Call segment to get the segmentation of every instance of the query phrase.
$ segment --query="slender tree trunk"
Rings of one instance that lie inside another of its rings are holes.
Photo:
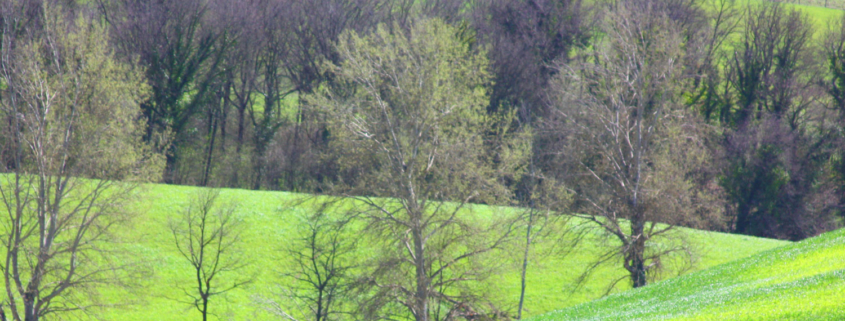
[[[221,151],[225,156],[226,149],[227,133],[227,125],[229,112],[229,108],[231,104],[231,98],[230,100],[231,90],[231,85],[227,83],[224,87],[223,92],[222,98],[221,113],[220,121],[221,141]]]
[[[429,319],[428,305],[429,301],[428,294],[429,283],[426,266],[423,239],[423,232],[421,226],[421,221],[417,213],[417,218],[415,224],[413,232],[412,230],[414,246],[414,260],[416,272],[416,289],[414,307],[415,321],[428,321]]]
[[[238,125],[237,133],[236,152],[239,156],[240,155],[244,141],[245,129],[245,114],[247,105],[243,104],[238,107],[238,121],[237,119]]]
[[[521,319],[524,303],[524,298],[526,290],[526,276],[528,264],[528,258],[532,240],[531,235],[533,225],[534,213],[533,209],[531,209],[529,215],[529,220],[527,228],[526,237],[526,243],[524,251],[521,274],[521,280],[520,297],[519,301],[518,308],[517,320]]]
[[[204,296],[203,299],[202,315],[202,319],[203,321],[207,321],[208,302],[208,298]]]
[[[211,170],[213,158],[213,154],[216,136],[217,126],[217,121],[216,112],[212,111],[212,112],[209,118],[210,124],[209,133],[210,137],[210,141],[208,146],[205,164],[204,172],[202,177],[201,186],[208,186],[209,182],[209,177],[211,173]]]
[[[323,289],[319,289],[318,294],[318,298],[316,304],[317,304],[316,311],[316,321],[324,321],[323,314],[324,314],[323,309]]]
[[[39,215],[39,225],[41,235],[39,239],[40,245],[38,261],[35,266],[33,275],[30,277],[29,282],[23,295],[24,307],[24,321],[37,321],[39,316],[37,309],[37,302],[39,294],[39,288],[42,278],[44,270],[45,254],[50,245],[49,239],[47,236],[48,231],[44,231],[47,227],[44,217],[48,215],[46,209],[40,209],[37,211],[45,214]],[[37,206],[42,207],[46,207],[46,196],[42,196],[37,202]],[[45,184],[43,181],[38,184],[42,194],[45,193]]]
[[[265,172],[264,158],[267,145],[272,137],[271,130],[267,127],[272,126],[272,124],[269,117],[272,117],[271,109],[275,108],[278,99],[275,92],[268,92],[265,97],[265,102],[263,119],[257,121],[254,137],[255,144],[254,155],[254,164],[255,180],[253,186],[253,190],[259,190],[261,186],[261,182]]]

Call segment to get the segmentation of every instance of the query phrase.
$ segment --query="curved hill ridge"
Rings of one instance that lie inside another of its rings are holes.
[[[810,239],[756,254],[749,257],[647,286],[643,288],[628,291],[533,318],[532,321],[549,320],[845,320],[845,260],[845,228]]]
[[[135,214],[134,225],[115,230],[127,241],[115,248],[131,253],[150,266],[154,273],[139,281],[139,287],[129,292],[117,288],[101,293],[101,298],[106,304],[125,305],[120,308],[88,312],[103,320],[182,320],[198,316],[191,306],[185,303],[183,288],[193,282],[190,268],[174,247],[168,224],[188,204],[190,198],[201,188],[152,184],[140,189],[137,202],[127,209]],[[284,273],[289,262],[279,252],[280,246],[288,242],[297,225],[293,213],[310,209],[300,206],[287,207],[305,194],[229,189],[221,189],[220,204],[239,204],[236,214],[243,219],[242,249],[250,260],[249,266],[239,273],[255,275],[255,282],[227,293],[213,302],[212,311],[223,319],[240,320],[268,320],[276,318],[255,301],[257,296],[278,300],[279,273]],[[583,268],[596,260],[598,243],[587,238],[578,249],[566,256],[532,257],[531,266],[528,272],[528,285],[524,315],[532,316],[599,298],[607,289],[608,281],[626,274],[621,264],[601,266],[574,294],[569,287],[581,274]],[[683,229],[678,232],[689,233],[689,241],[698,245],[698,260],[693,270],[704,269],[785,245],[791,242],[738,235]],[[500,274],[490,280],[492,299],[504,309],[515,311],[519,296],[519,256],[503,256],[498,259],[506,263]],[[494,211],[486,206],[477,205],[472,207],[483,215],[494,215]],[[539,243],[535,251],[542,253],[552,251],[550,243]],[[627,290],[630,285],[621,281],[615,292]],[[370,245],[363,243],[363,252]]]

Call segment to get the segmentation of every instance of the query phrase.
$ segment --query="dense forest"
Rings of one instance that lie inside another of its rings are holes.
[[[4,226],[4,273],[9,299],[3,303],[17,320],[35,320],[44,313],[61,311],[49,301],[103,271],[74,271],[76,254],[94,247],[128,216],[113,215],[136,184],[147,182],[225,188],[288,191],[326,196],[316,212],[348,211],[346,218],[326,223],[317,215],[309,219],[316,240],[330,242],[333,255],[345,249],[340,230],[363,223],[372,234],[404,245],[357,283],[370,285],[355,296],[367,298],[364,319],[408,312],[417,320],[469,318],[477,301],[470,288],[458,287],[482,273],[472,260],[515,238],[514,221],[529,227],[521,236],[528,248],[535,237],[581,232],[548,228],[554,222],[574,219],[607,235],[615,247],[602,258],[620,258],[633,287],[645,286],[661,266],[661,257],[687,251],[686,246],[650,246],[653,239],[674,239],[675,226],[799,241],[842,226],[845,207],[845,18],[819,22],[788,3],[764,2],[741,5],[729,0],[121,0],[1,0],[0,7],[0,157]],[[526,209],[524,214],[491,227],[462,212],[471,204],[500,205]],[[194,214],[210,215],[214,197],[206,195],[186,217],[187,229],[173,228],[173,236],[194,233]],[[224,210],[216,231],[219,246],[225,247],[228,224]],[[433,306],[449,306],[454,313],[432,319]],[[339,281],[322,280],[317,290],[335,291]],[[213,271],[198,296],[207,304]],[[320,307],[315,320],[334,319],[328,307]],[[69,255],[70,263],[57,267],[51,260]],[[400,281],[396,274],[407,269],[414,278]],[[28,262],[27,273],[17,273],[18,260]],[[354,267],[322,266],[337,274]],[[58,271],[65,280],[45,278]]]

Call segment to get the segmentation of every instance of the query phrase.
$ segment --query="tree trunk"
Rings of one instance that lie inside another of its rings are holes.
[[[257,122],[254,137],[254,161],[253,159],[255,179],[253,185],[253,189],[258,191],[261,187],[261,182],[265,172],[264,156],[265,156],[267,146],[272,138],[272,130],[268,127],[272,126],[271,117],[273,116],[271,111],[277,103],[278,99],[275,92],[272,93],[268,92],[265,97],[265,102],[263,119]]]
[[[237,118],[238,126],[237,132],[236,153],[240,155],[244,141],[245,129],[245,119],[246,105],[242,105],[238,107],[238,120]]]
[[[414,313],[416,321],[429,321],[428,302],[428,292],[429,282],[427,274],[423,241],[423,232],[418,224],[412,232],[414,245],[414,260],[416,272],[416,291],[414,301]],[[419,225],[421,222],[417,222]]]
[[[29,293],[25,293],[23,298],[25,311],[24,312],[24,321],[38,321],[38,315],[35,308],[36,306],[35,302],[36,298],[36,294],[32,292],[27,292]]]
[[[318,296],[316,302],[317,305],[316,310],[316,320],[314,321],[324,321],[323,314],[324,314],[323,307],[323,289],[321,288],[319,289],[318,290]]]
[[[210,178],[212,165],[214,148],[217,128],[217,121],[216,112],[212,111],[209,118],[210,125],[209,130],[210,140],[207,151],[205,166],[204,172],[202,177],[201,186],[208,186]]]
[[[177,150],[175,142],[173,142],[165,153],[165,166],[163,178],[163,182],[167,184],[173,184],[178,183],[175,179],[175,166],[177,159],[177,155],[176,157]]]
[[[632,283],[632,287],[635,288],[645,286],[647,282],[644,258],[645,242],[644,228],[645,222],[641,213],[637,213],[631,221],[632,229],[632,247],[629,251],[629,265],[628,269],[631,275]]]
[[[207,297],[203,297],[202,317],[202,319],[203,321],[207,321],[208,300],[208,298]]]
[[[526,238],[526,243],[524,251],[521,274],[521,281],[520,296],[519,300],[518,309],[517,320],[521,320],[524,303],[524,299],[526,287],[526,275],[528,264],[528,257],[532,239],[531,236],[531,232],[533,224],[534,213],[532,209],[529,215],[529,222],[527,227]]]

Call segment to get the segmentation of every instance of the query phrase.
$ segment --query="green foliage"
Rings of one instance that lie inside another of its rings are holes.
[[[22,44],[12,53],[15,60],[6,81],[13,84],[4,95],[6,100],[2,109],[3,114],[19,113],[31,116],[23,121],[20,134],[24,141],[40,143],[32,147],[44,149],[24,156],[24,171],[46,171],[54,175],[71,174],[90,177],[136,181],[159,181],[163,158],[153,152],[151,146],[141,139],[147,124],[140,119],[139,103],[148,97],[149,87],[144,82],[142,69],[115,59],[112,51],[104,40],[109,37],[104,27],[80,16],[72,22],[65,22],[60,10],[54,8],[44,15],[45,31],[39,38]]]
[[[474,52],[459,36],[461,31],[439,20],[419,20],[406,35],[399,26],[380,25],[373,35],[363,36],[350,32],[343,34],[337,48],[344,60],[341,66],[327,66],[346,86],[341,89],[324,86],[314,95],[305,97],[306,104],[327,115],[333,150],[340,154],[342,170],[360,173],[356,180],[347,183],[379,196],[394,196],[389,188],[399,177],[401,171],[406,171],[415,186],[438,186],[436,190],[418,197],[442,200],[463,200],[468,192],[485,194],[472,197],[476,201],[488,201],[507,194],[496,181],[499,175],[494,170],[507,170],[506,166],[517,166],[521,154],[517,150],[525,147],[514,141],[499,141],[503,133],[492,130],[496,124],[508,124],[513,115],[488,115],[485,110],[488,100],[486,89],[490,81],[484,52]],[[491,189],[482,191],[466,184],[481,184]],[[492,154],[500,154],[497,167],[493,165]]]
[[[843,278],[845,272],[845,230],[839,230],[801,242],[756,254],[750,257],[634,290],[537,317],[531,320],[840,320],[845,317],[845,311],[841,308],[845,301],[841,295],[845,285]]]
[[[142,81],[142,72],[114,58],[112,52],[103,40],[109,37],[102,25],[94,24],[80,15],[74,20],[65,22],[66,15],[60,8],[43,5],[39,17],[43,25],[32,30],[13,47],[8,46],[0,50],[2,75],[7,85],[0,101],[0,116],[6,125],[0,128],[4,169],[12,173],[0,177],[0,200],[3,210],[0,232],[5,263],[0,266],[5,281],[4,312],[15,320],[33,320],[56,313],[69,314],[98,304],[99,288],[132,282],[135,265],[122,253],[102,249],[121,240],[110,230],[132,217],[122,206],[134,186],[133,181],[158,180],[162,161],[141,138],[145,123],[137,121],[140,115],[139,103],[149,90]]]

